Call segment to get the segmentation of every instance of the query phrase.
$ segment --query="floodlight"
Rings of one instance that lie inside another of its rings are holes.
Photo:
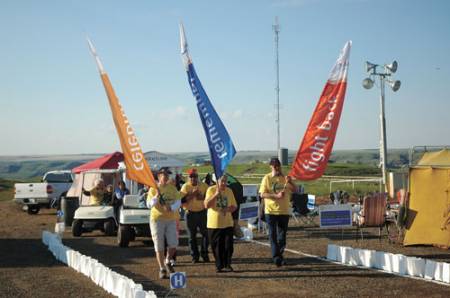
[[[393,81],[388,81],[388,83],[393,91],[395,92],[399,90],[401,85],[401,81],[397,80]]]
[[[401,81],[392,79],[393,74],[397,71],[398,65],[397,61],[394,61],[390,64],[383,64],[383,71],[377,73],[377,67],[379,65],[366,61],[366,70],[369,74],[369,77],[363,80],[362,84],[365,89],[370,89],[373,87],[376,77],[378,77],[380,81],[380,126],[381,133],[380,136],[380,162],[382,170],[383,182],[385,186],[385,190],[387,191],[387,167],[387,154],[385,118],[385,86],[387,83],[394,92],[399,90],[401,85]]]
[[[374,83],[374,82],[371,78],[367,78],[363,80],[362,84],[365,89],[371,89],[373,87]]]
[[[374,64],[368,61],[366,61],[366,72],[370,72],[371,70],[375,70],[375,68],[379,65],[375,64]]]
[[[391,73],[395,73],[397,69],[398,65],[397,61],[393,61],[391,64],[385,65],[385,67],[387,70],[388,71]]]

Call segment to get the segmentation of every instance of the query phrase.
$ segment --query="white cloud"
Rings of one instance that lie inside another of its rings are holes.
[[[235,119],[241,119],[243,115],[243,111],[240,109],[233,111],[232,114],[232,118]]]
[[[191,113],[183,106],[177,106],[173,109],[168,110],[164,110],[159,114],[159,118],[165,120],[185,119],[187,119]]]

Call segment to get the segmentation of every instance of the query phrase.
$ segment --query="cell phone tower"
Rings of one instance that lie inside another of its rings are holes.
[[[275,88],[276,96],[275,111],[276,115],[277,133],[277,152],[280,152],[280,110],[279,95],[280,91],[279,84],[279,53],[278,49],[279,39],[280,25],[279,27],[278,17],[275,17],[275,21],[272,27],[273,27],[274,34],[275,48],[275,61],[276,79]]]

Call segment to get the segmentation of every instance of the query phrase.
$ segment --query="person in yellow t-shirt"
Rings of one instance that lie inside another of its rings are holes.
[[[269,232],[269,237],[271,244],[271,251],[273,262],[279,267],[286,263],[285,262],[283,255],[286,245],[286,237],[289,219],[289,209],[291,194],[296,191],[296,186],[292,181],[291,176],[284,176],[281,169],[281,164],[278,158],[273,158],[270,160],[271,172],[264,176],[261,183],[259,191],[260,195],[264,200],[264,206],[265,217]]]
[[[204,262],[209,262],[208,249],[209,242],[208,239],[208,234],[206,225],[207,221],[207,210],[205,209],[204,202],[205,196],[208,186],[206,183],[199,181],[197,169],[193,168],[187,171],[190,180],[184,184],[181,189],[180,192],[182,199],[182,205],[185,210],[185,219],[189,241],[190,252],[192,259],[192,263],[198,263],[200,255]],[[200,254],[199,253],[197,242],[197,231],[199,231],[202,237]]]
[[[169,169],[164,167],[158,171],[158,188],[150,188],[147,197],[147,205],[151,208],[150,215],[150,227],[158,264],[160,268],[159,275],[160,279],[168,278],[168,271],[173,274],[175,271],[171,262],[176,251],[178,244],[176,221],[179,216],[178,210],[179,210],[181,203],[180,195],[175,186],[169,182],[169,176],[171,173]],[[164,255],[165,241],[168,243],[167,256]]]
[[[92,206],[98,206],[102,204],[104,198],[105,192],[105,185],[103,180],[101,179],[96,179],[94,182],[94,187],[89,191],[88,191],[83,188],[82,189],[83,194],[87,196],[89,196],[89,205]]]
[[[223,272],[223,270],[232,271],[231,262],[233,251],[233,228],[234,224],[232,214],[237,209],[237,204],[235,198],[231,189],[226,186],[227,180],[227,176],[225,175],[218,180],[218,185],[212,186],[208,188],[204,204],[207,209],[208,207],[207,220],[207,226],[209,239],[215,260],[216,270],[217,273]]]

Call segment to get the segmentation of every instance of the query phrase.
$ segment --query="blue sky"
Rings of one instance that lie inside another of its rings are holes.
[[[85,40],[87,33],[94,43],[144,151],[154,150],[169,152],[207,151],[207,145],[180,57],[178,25],[181,19],[184,23],[192,57],[198,74],[210,98],[220,115],[238,150],[274,150],[276,146],[276,129],[274,115],[275,90],[274,48],[272,26],[275,15],[279,17],[281,29],[280,38],[281,145],[293,150],[297,149],[332,66],[345,42],[352,39],[347,95],[334,149],[378,148],[379,144],[379,89],[364,90],[360,82],[366,77],[364,66],[366,60],[381,64],[397,59],[399,67],[395,77],[403,82],[399,92],[386,91],[387,148],[405,148],[415,145],[435,145],[450,144],[450,54],[450,1],[378,0],[282,0],[238,1],[116,1],[107,0],[85,1],[42,0],[38,1],[11,0],[0,2],[0,134],[2,138],[0,155],[90,153],[109,152],[120,148],[105,93]]]

